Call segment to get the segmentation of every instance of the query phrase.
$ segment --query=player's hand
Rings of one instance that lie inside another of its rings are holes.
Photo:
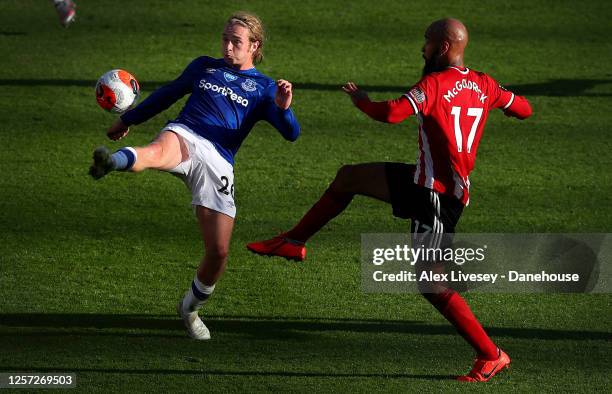
[[[358,88],[354,82],[348,82],[343,86],[342,85],[342,90],[349,95],[352,101],[356,106],[359,101],[369,100],[368,94],[364,91]]]
[[[129,127],[120,119],[122,118],[118,118],[111,127],[107,130],[107,135],[111,140],[116,141],[121,139],[127,135],[129,131]]]
[[[290,106],[292,99],[292,84],[288,81],[280,79],[276,82],[277,88],[275,98],[274,100],[276,105],[283,110],[287,110]]]

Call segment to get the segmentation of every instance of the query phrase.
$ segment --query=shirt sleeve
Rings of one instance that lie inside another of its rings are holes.
[[[525,97],[517,95],[503,87],[492,78],[487,75],[489,86],[489,98],[490,108],[501,108],[507,116],[515,117],[522,120],[528,118],[532,113],[531,107],[528,101]]]
[[[435,95],[436,83],[434,78],[430,75],[424,77],[407,92],[403,95],[408,101],[412,107],[415,114],[429,115],[435,103],[436,93]]]
[[[265,91],[261,111],[261,117],[275,127],[286,140],[293,141],[297,140],[300,134],[300,126],[291,108],[284,110],[278,107],[274,101],[274,99],[276,92],[276,84],[272,83]]]
[[[512,116],[521,120],[528,118],[532,115],[532,109],[527,99],[522,96],[515,95],[511,103],[504,109],[504,113],[508,116]]]
[[[489,104],[489,108],[500,108],[504,110],[508,108],[513,102],[515,97],[514,93],[511,92],[500,85],[492,78],[487,75],[487,79],[489,87],[488,92],[489,98],[488,100]]]
[[[415,114],[414,110],[408,99],[403,96],[397,99],[380,102],[373,102],[367,99],[357,102],[356,106],[363,112],[373,119],[381,122],[390,123],[399,123],[401,122],[411,115]]]
[[[177,79],[157,89],[136,107],[120,116],[122,120],[126,125],[136,125],[144,122],[168,108],[181,98],[192,91],[192,85],[197,74],[206,60],[206,57],[201,57],[192,61]]]

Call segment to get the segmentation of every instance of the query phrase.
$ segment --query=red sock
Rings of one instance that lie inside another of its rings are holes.
[[[463,298],[456,292],[451,289],[439,294],[427,294],[425,296],[442,314],[456,329],[459,333],[476,351],[479,357],[489,360],[494,360],[498,358],[497,346],[491,340],[480,324]]]
[[[305,242],[313,235],[332,219],[341,213],[349,204],[354,196],[339,194],[328,189],[303,217],[296,226],[284,235],[288,238],[293,239],[298,241]]]

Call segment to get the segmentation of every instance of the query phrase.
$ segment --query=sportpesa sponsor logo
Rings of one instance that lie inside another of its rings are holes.
[[[245,98],[236,94],[231,88],[214,84],[212,84],[204,79],[201,79],[199,83],[199,88],[206,90],[210,90],[213,92],[218,93],[226,97],[229,97],[231,100],[244,107],[248,107],[249,101]]]

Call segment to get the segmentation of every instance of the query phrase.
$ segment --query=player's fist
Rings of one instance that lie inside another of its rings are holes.
[[[274,101],[276,105],[283,110],[287,110],[290,106],[292,99],[292,84],[288,81],[281,79],[275,82],[277,87]]]
[[[364,100],[369,100],[369,98],[366,92],[358,88],[356,84],[353,82],[348,81],[343,87],[342,85],[342,90],[349,95],[354,104],[357,105],[358,102]]]
[[[123,122],[121,118],[118,118],[114,123],[108,130],[107,132],[107,136],[112,140],[116,141],[121,139],[127,135],[129,131],[129,127]]]

